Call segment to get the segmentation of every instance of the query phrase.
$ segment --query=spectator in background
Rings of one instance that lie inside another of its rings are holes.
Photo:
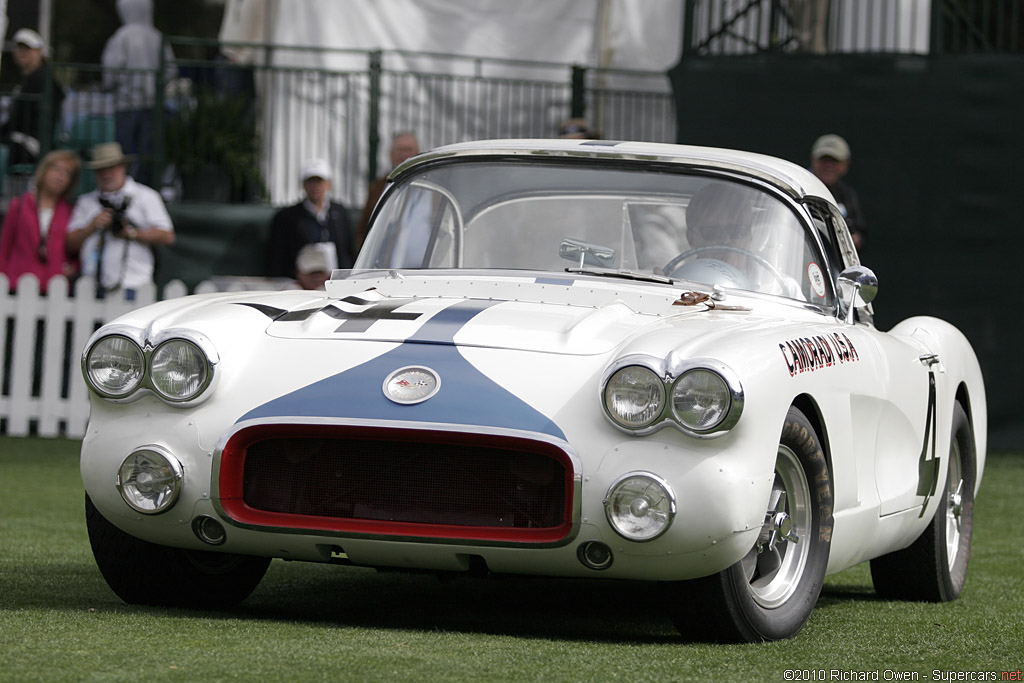
[[[134,181],[127,169],[133,158],[124,155],[119,142],[97,144],[93,150],[93,159],[87,166],[95,171],[97,189],[80,197],[71,216],[67,238],[68,254],[80,254],[83,275],[97,277],[97,295],[102,296],[109,292],[124,290],[126,299],[132,300],[136,289],[153,281],[155,266],[154,246],[174,244],[175,238],[173,225],[158,191]]]
[[[827,134],[819,137],[813,144],[811,154],[811,170],[826,186],[833,195],[850,231],[855,247],[859,250],[863,247],[866,236],[866,228],[856,191],[842,180],[849,169],[851,153],[847,142],[837,134]]]
[[[366,198],[357,230],[356,247],[357,252],[366,238],[370,217],[387,184],[387,175],[404,161],[420,153],[419,143],[415,133],[404,131],[396,133],[393,137],[389,155],[391,167],[388,173],[373,180],[369,185]]]
[[[346,209],[343,205],[330,199],[332,173],[328,163],[321,159],[312,159],[303,164],[301,175],[305,199],[294,205],[283,208],[276,213],[272,221],[266,256],[266,276],[297,278],[296,260],[302,247],[314,243],[326,243],[334,253],[333,263],[340,268],[350,268],[354,262],[353,235]]]
[[[114,91],[114,104],[116,111],[116,138],[127,155],[137,155],[129,174],[139,183],[152,185],[151,168],[152,137],[156,87],[155,73],[160,67],[162,57],[165,67],[164,77],[168,82],[176,76],[176,67],[173,62],[174,55],[169,46],[164,46],[162,33],[153,26],[153,0],[117,0],[117,9],[123,24],[107,41],[102,54],[102,64],[104,68],[104,88]]]
[[[601,139],[601,134],[591,128],[586,120],[582,118],[570,118],[562,123],[559,129],[558,137],[564,139]]]
[[[32,190],[22,195],[12,198],[0,232],[0,271],[7,276],[12,292],[22,274],[34,274],[40,283],[40,291],[45,292],[50,279],[58,274],[71,278],[77,271],[76,264],[66,255],[65,240],[72,209],[70,195],[77,186],[81,163],[76,154],[69,150],[56,150],[47,154],[37,166]]]
[[[39,159],[43,146],[40,135],[48,135],[47,148],[53,147],[53,133],[61,117],[61,109],[65,94],[63,87],[53,79],[44,56],[45,44],[41,36],[31,29],[22,28],[13,35],[13,56],[22,74],[22,81],[14,91],[10,115],[0,131],[4,140],[10,147],[10,164],[34,163]],[[49,97],[48,111],[44,117],[43,104],[48,93]]]
[[[336,265],[332,262],[333,252],[329,243],[319,242],[305,245],[300,250],[296,259],[296,276],[298,287],[304,290],[324,290],[324,284],[329,278]]]

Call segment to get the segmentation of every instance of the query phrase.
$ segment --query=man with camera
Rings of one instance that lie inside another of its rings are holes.
[[[162,199],[156,191],[133,180],[126,172],[132,158],[123,154],[120,143],[112,142],[95,145],[88,168],[95,170],[97,189],[79,197],[69,223],[65,246],[70,255],[79,254],[82,266],[82,274],[97,277],[97,294],[102,296],[109,292],[124,290],[124,296],[131,300],[137,288],[153,280],[155,261],[153,246],[173,244],[175,237],[172,223]]]

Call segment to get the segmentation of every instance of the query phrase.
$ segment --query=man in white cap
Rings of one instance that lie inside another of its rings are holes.
[[[859,250],[863,245],[866,235],[866,228],[856,191],[841,179],[848,173],[850,161],[850,148],[844,138],[835,134],[827,134],[819,137],[812,146],[811,157],[811,170],[823,182],[833,195],[851,233],[855,245]]]
[[[276,213],[272,221],[266,256],[266,275],[270,277],[281,277],[296,278],[296,259],[303,246],[313,243],[324,243],[333,248],[335,258],[331,261],[340,268],[350,268],[354,261],[354,241],[347,210],[341,203],[331,200],[330,196],[332,172],[329,164],[323,159],[310,159],[301,166],[301,177],[305,198],[297,204],[283,208]]]
[[[61,109],[65,94],[64,89],[54,80],[45,63],[45,42],[36,31],[22,27],[13,36],[13,56],[22,74],[22,81],[14,90],[10,115],[0,131],[3,138],[11,146],[11,163],[33,163],[39,159],[43,150],[43,139],[52,144],[52,135],[61,116]],[[50,103],[45,112],[43,106],[44,101]]]
[[[155,265],[154,246],[170,246],[175,240],[173,225],[162,199],[158,192],[127,175],[127,168],[133,158],[124,154],[118,142],[96,144],[87,167],[95,171],[97,189],[79,197],[69,223],[65,249],[72,255],[80,254],[83,275],[97,277],[97,294],[124,290],[125,297],[132,300],[136,289],[153,280]]]
[[[297,278],[297,285],[304,290],[322,290],[326,281],[337,264],[332,260],[335,256],[333,245],[325,242],[306,244],[300,250],[296,260]]]

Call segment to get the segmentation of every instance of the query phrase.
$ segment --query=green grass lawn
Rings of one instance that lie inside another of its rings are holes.
[[[261,585],[239,609],[222,612],[198,612],[126,606],[108,589],[93,562],[83,520],[83,492],[78,473],[76,441],[0,438],[0,681],[106,680],[513,680],[517,681],[788,680],[786,670],[824,671],[825,680],[833,680],[831,669],[878,673],[880,681],[915,672],[923,680],[966,680],[948,672],[1015,672],[1024,666],[1024,520],[1018,502],[1024,489],[1024,455],[991,455],[976,506],[974,546],[967,586],[961,600],[948,604],[897,603],[875,599],[866,564],[830,577],[809,624],[796,639],[772,644],[722,646],[682,642],[662,612],[661,594],[650,586],[594,581],[466,578],[443,582],[432,576],[275,561]]]

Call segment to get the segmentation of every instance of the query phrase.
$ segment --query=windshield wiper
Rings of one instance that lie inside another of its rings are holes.
[[[639,273],[623,269],[586,268],[578,267],[566,267],[564,272],[592,275],[663,284],[671,284],[675,281],[670,277],[648,273]]]

